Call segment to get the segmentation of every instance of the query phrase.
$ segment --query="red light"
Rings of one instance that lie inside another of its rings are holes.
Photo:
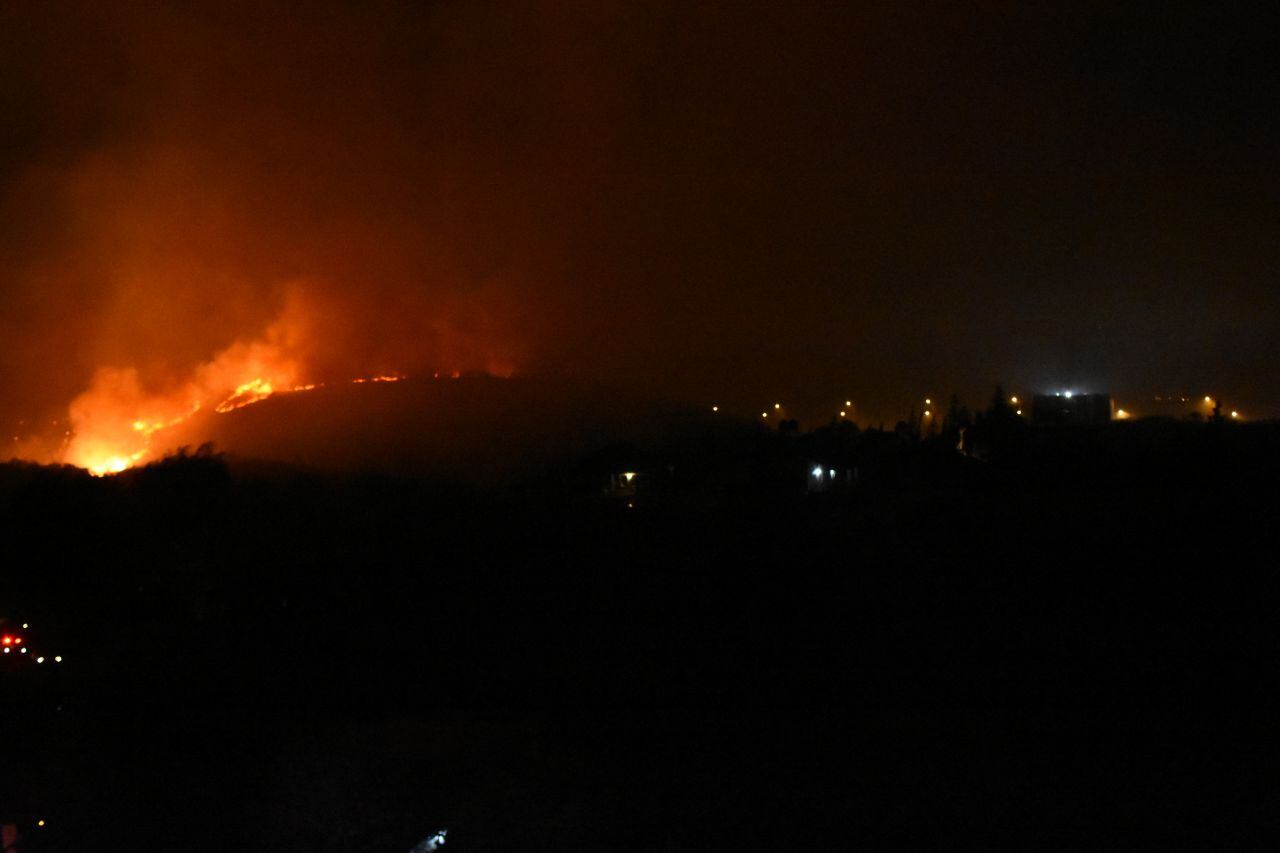
[[[5,645],[11,645],[13,642],[13,637],[9,636],[10,635],[5,635],[0,641]]]
[[[23,640],[21,637],[12,638],[12,643],[16,645],[22,644]]]

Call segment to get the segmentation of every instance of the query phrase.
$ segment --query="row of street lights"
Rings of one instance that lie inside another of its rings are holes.
[[[761,412],[761,417],[767,419],[773,413],[781,414],[783,406],[780,402],[775,402],[772,406],[772,412],[768,409]],[[840,409],[838,413],[841,418],[848,417],[848,411],[854,406],[851,400],[844,401],[844,408]],[[710,409],[714,413],[720,413],[720,406],[717,404],[713,404]]]
[[[926,396],[924,400],[923,419],[930,420],[934,415],[932,398]],[[772,406],[772,412],[768,409],[761,412],[761,419],[767,419],[774,413],[780,414],[783,407],[780,402],[775,402]],[[1016,395],[1009,396],[1009,402],[1014,408],[1015,415],[1021,417],[1024,413],[1020,405],[1020,398]],[[852,400],[846,400],[843,407],[838,412],[839,417],[843,419],[848,417],[853,405]],[[1133,417],[1132,413],[1123,408],[1118,408],[1116,412],[1116,420],[1127,420]],[[1229,417],[1234,420],[1239,420],[1241,416],[1237,410],[1229,411]],[[1213,399],[1207,395],[1202,399],[1206,405],[1213,406]],[[710,407],[713,413],[719,413],[720,409],[719,404],[714,404]],[[1069,398],[1073,396],[1074,392],[1063,392],[1063,395]]]

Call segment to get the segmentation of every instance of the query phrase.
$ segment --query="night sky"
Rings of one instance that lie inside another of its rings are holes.
[[[854,396],[864,417],[893,419],[919,398],[958,392],[980,405],[998,381],[1022,393],[1069,388],[1114,392],[1122,402],[1161,393],[1220,394],[1256,416],[1280,409],[1275,342],[1280,331],[1277,47],[1263,4],[1024,4],[583,2],[579,3],[0,3],[0,413],[58,416],[101,366],[132,366],[159,388],[237,341],[256,338],[289,310],[309,317],[298,346],[312,378],[452,367],[566,376],[746,411],[775,398],[814,410]]]

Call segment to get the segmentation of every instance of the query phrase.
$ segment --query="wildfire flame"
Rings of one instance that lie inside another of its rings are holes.
[[[214,413],[224,414],[258,403],[280,393],[303,393],[324,387],[324,383],[296,384],[292,378],[297,368],[287,359],[279,362],[273,372],[240,382],[223,392],[213,393],[208,382],[211,375],[235,375],[230,368],[232,360],[224,353],[217,362],[200,372],[201,378],[186,385],[179,392],[151,396],[142,390],[136,371],[106,368],[98,372],[89,390],[75,399],[69,409],[73,429],[62,460],[86,469],[96,477],[119,473],[152,458],[159,447],[153,445],[153,436],[184,423],[203,409],[211,407]],[[408,377],[399,373],[351,379],[353,384],[398,382]],[[242,369],[263,365],[262,351],[255,351],[258,357],[237,365]]]
[[[195,370],[190,380],[164,393],[148,392],[134,369],[100,368],[88,389],[70,404],[71,436],[62,459],[100,476],[120,472],[152,457],[154,436],[185,422],[205,408],[222,414],[265,399],[282,389],[291,390],[309,388],[298,383],[299,364],[288,354],[288,347],[269,334],[266,340],[232,345]]]
[[[283,393],[306,393],[324,385],[304,378],[303,353],[314,353],[315,334],[308,325],[312,316],[300,302],[285,311],[259,339],[234,343],[191,371],[186,380],[157,387],[155,382],[148,382],[133,368],[103,367],[95,373],[88,388],[70,403],[68,423],[59,430],[60,447],[32,454],[78,466],[98,476],[116,473],[146,462],[180,445],[182,432],[176,429],[201,412],[207,417],[221,416]],[[408,377],[396,371],[345,380],[354,384],[398,382]],[[501,376],[511,376],[511,366],[490,361],[487,372]],[[460,378],[459,370],[451,370],[443,375]]]
[[[224,413],[258,402],[271,396],[274,392],[274,388],[271,382],[259,377],[237,386],[232,395],[215,407],[215,412]]]
[[[119,473],[152,457],[152,438],[155,434],[184,423],[204,407],[203,400],[195,399],[187,410],[171,416],[160,414],[171,403],[171,398],[163,396],[148,397],[140,392],[135,371],[106,369],[99,372],[92,388],[72,403],[71,419],[75,428],[63,460],[86,469],[96,476]],[[324,383],[299,384],[280,389],[268,378],[256,377],[238,385],[212,409],[216,413],[225,414],[265,400],[278,393],[303,393],[323,387]],[[396,382],[407,377],[400,375],[381,375],[352,379],[354,384]],[[129,411],[148,411],[148,415],[136,417],[128,424],[128,430],[121,426]]]

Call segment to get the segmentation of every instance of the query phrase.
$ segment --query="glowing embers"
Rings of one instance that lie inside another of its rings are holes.
[[[201,405],[198,401],[191,405],[189,411],[166,420],[160,419],[153,419],[149,420],[140,418],[134,420],[131,426],[134,431],[141,433],[145,436],[149,436],[157,431],[178,425],[185,421],[201,409]]]
[[[232,395],[216,406],[215,411],[225,413],[260,401],[269,397],[274,393],[275,389],[271,382],[259,377],[245,383],[238,385]]]
[[[262,401],[278,393],[295,393],[311,391],[323,386],[325,383],[313,383],[294,385],[284,388],[279,388],[270,380],[259,377],[237,386],[232,394],[214,408],[217,413],[226,413]],[[372,381],[384,381],[380,378]]]

